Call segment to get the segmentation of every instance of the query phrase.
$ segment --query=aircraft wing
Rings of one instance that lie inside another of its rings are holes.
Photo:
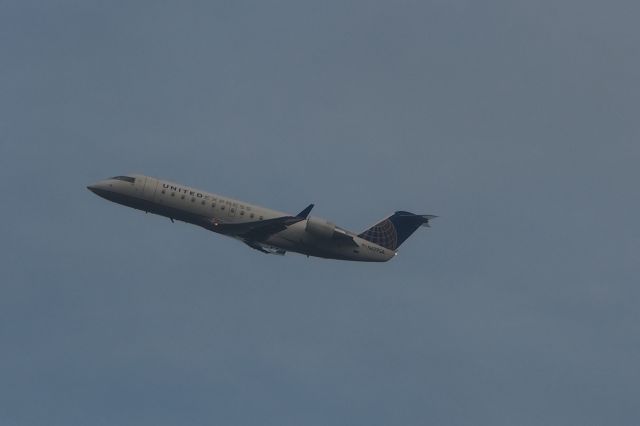
[[[245,240],[260,241],[265,239],[272,235],[281,231],[294,224],[306,219],[314,205],[311,204],[296,216],[286,216],[258,221],[239,223],[211,223],[210,229],[227,235],[239,237]]]

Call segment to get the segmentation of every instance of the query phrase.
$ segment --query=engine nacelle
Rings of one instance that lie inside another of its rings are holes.
[[[333,236],[336,225],[332,223],[325,220],[311,217],[306,220],[307,221],[305,229],[307,232],[315,237],[322,239],[329,239]]]

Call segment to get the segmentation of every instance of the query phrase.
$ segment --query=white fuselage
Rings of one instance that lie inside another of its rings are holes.
[[[242,236],[227,232],[219,232],[215,227],[233,224],[248,224],[288,216],[284,213],[182,185],[141,175],[131,175],[128,180],[106,179],[88,187],[92,192],[111,201],[141,210],[201,226],[212,231],[243,240],[253,247]],[[262,247],[269,247],[281,251],[291,251],[310,256],[357,261],[380,262],[387,261],[395,256],[395,252],[359,237],[355,234],[338,227],[335,230],[351,242],[347,245],[342,238],[338,240],[309,231],[309,223],[330,223],[318,218],[310,217],[293,224],[278,232],[272,234],[257,243]]]

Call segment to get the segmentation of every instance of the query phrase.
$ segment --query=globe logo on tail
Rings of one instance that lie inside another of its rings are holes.
[[[391,250],[395,250],[397,247],[397,241],[398,241],[396,229],[391,220],[386,219],[359,235],[363,238],[374,243]]]

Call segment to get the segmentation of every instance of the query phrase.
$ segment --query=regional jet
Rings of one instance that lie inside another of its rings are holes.
[[[428,226],[434,215],[419,215],[403,211],[397,211],[358,235],[342,228],[326,220],[308,215],[314,206],[310,205],[294,216],[182,185],[142,175],[128,175],[109,178],[88,186],[89,190],[107,200],[143,211],[167,217],[172,221],[177,220],[200,226],[208,230],[240,240],[250,247],[264,253],[282,255],[289,251],[311,256],[333,259],[372,262],[387,262],[396,255],[398,247],[420,226]]]

